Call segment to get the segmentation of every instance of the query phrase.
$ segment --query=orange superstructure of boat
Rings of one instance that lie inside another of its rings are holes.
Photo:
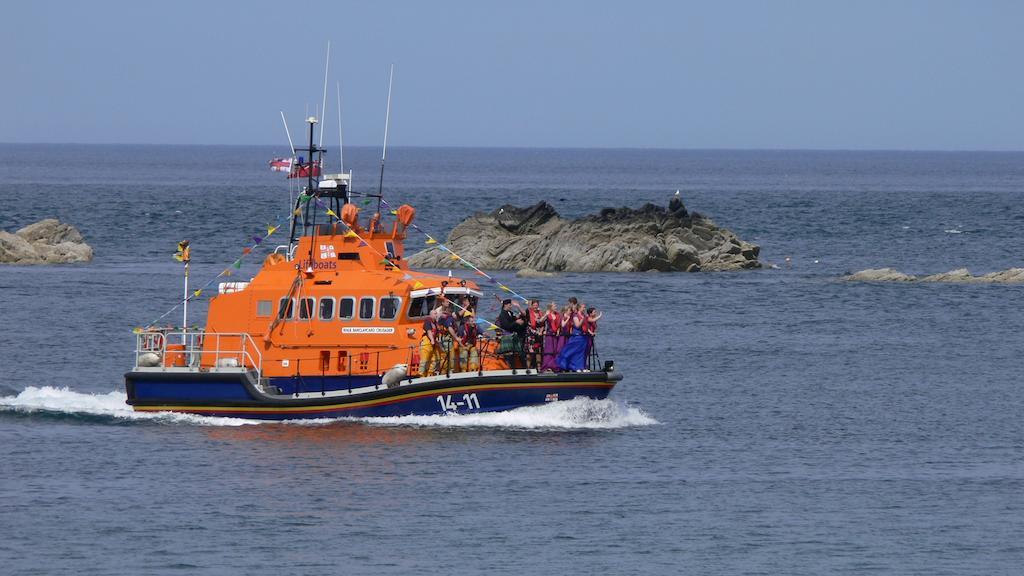
[[[258,272],[248,282],[221,282],[210,304],[205,328],[193,330],[148,328],[138,331],[134,367],[125,376],[129,402],[138,411],[169,411],[263,419],[386,416],[496,411],[580,397],[604,398],[620,378],[611,361],[601,362],[593,353],[584,371],[544,372],[515,365],[516,354],[499,354],[499,335],[482,330],[476,345],[478,361],[462,363],[456,342],[449,341],[437,353],[444,361],[425,366],[420,357],[425,321],[445,300],[475,310],[484,292],[472,279],[409,270],[403,244],[416,217],[415,209],[405,204],[390,211],[377,191],[377,210],[363,214],[352,201],[351,173],[317,176],[309,172],[305,189],[292,206],[288,241],[266,256]],[[314,119],[310,118],[309,158],[324,152],[312,142]],[[493,328],[490,323],[469,315],[468,319]]]

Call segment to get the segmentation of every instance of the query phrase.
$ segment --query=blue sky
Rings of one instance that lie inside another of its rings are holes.
[[[331,78],[342,82],[346,144],[380,145],[389,63],[396,65],[391,142],[397,145],[446,146],[1024,150],[1023,2],[866,1],[581,2],[212,2],[18,2],[5,5],[0,34],[0,142],[279,144],[284,140],[278,111],[284,109],[296,132],[306,109],[320,102],[326,41],[333,41]],[[336,142],[336,111],[329,105],[327,141]]]

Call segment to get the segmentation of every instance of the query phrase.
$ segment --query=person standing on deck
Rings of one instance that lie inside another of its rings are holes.
[[[552,372],[558,370],[557,356],[561,349],[563,342],[561,335],[562,325],[562,316],[559,312],[555,302],[551,302],[548,306],[546,314],[541,370]]]
[[[467,371],[475,371],[479,370],[479,356],[477,348],[478,328],[475,322],[475,317],[472,310],[467,309],[463,314],[463,321],[459,329],[458,333],[460,364],[462,370]]]
[[[569,328],[569,337],[559,354],[557,360],[559,368],[564,371],[581,372],[585,369],[587,339],[582,330],[583,320],[583,311],[577,306],[571,308],[568,322],[563,321]]]
[[[523,365],[525,359],[523,355],[523,344],[526,327],[524,318],[519,314],[513,313],[512,308],[514,304],[511,299],[504,299],[502,303],[502,309],[495,323],[503,332],[499,353],[506,355],[506,361],[511,369]],[[520,361],[515,364],[515,360]]]
[[[438,313],[435,308],[425,320],[423,324],[423,335],[420,342],[420,372],[421,376],[430,376],[435,374],[434,367],[435,362],[436,334],[437,327],[436,320]]]

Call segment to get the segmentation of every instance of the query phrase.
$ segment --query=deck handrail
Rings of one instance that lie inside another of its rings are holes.
[[[136,334],[135,368],[186,368],[194,371],[207,370],[215,371],[226,368],[242,368],[256,371],[257,380],[262,377],[262,353],[251,335],[247,333],[231,333],[209,332],[202,330],[161,330],[146,330]],[[144,358],[146,354],[155,354],[156,358]],[[235,360],[234,366],[222,360]],[[211,356],[213,362],[203,362]],[[175,356],[169,358],[169,353]]]

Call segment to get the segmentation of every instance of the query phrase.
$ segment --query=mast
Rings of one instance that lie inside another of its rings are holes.
[[[388,136],[391,101],[394,65],[393,62],[390,67],[385,126],[384,131],[384,135],[378,193],[378,204],[377,211],[379,214],[381,207],[381,201],[385,161],[386,157],[387,142]]]

